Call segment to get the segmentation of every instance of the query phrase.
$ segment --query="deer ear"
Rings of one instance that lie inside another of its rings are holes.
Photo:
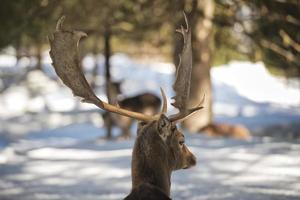
[[[167,117],[163,114],[162,114],[159,119],[158,122],[158,124],[159,128],[163,128],[171,126],[171,123]]]
[[[137,135],[140,135],[141,132],[144,132],[142,130],[147,123],[145,122],[139,122],[138,124],[137,131]]]
[[[166,141],[167,137],[171,134],[171,121],[163,114],[162,114],[159,119],[157,124],[158,132],[160,136],[163,140],[164,141]]]

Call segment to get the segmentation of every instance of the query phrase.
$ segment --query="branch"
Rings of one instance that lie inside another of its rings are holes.
[[[296,56],[290,52],[279,46],[273,42],[268,41],[264,39],[261,42],[261,44],[262,46],[271,50],[279,54],[288,60],[288,61],[293,62],[298,62],[298,60]]]
[[[293,47],[296,51],[300,52],[300,44],[289,36],[285,31],[281,29],[279,32],[279,34],[281,37],[285,45]]]

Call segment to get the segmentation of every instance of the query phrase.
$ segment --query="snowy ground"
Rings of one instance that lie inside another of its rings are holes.
[[[99,139],[105,133],[100,113],[91,106],[79,104],[73,98],[69,91],[49,78],[53,76],[47,57],[44,62],[48,77],[42,75],[37,72],[32,73],[29,80],[20,85],[13,86],[0,95],[0,199],[17,200],[95,199],[99,200],[122,199],[130,190],[131,185],[130,172],[130,164],[133,139],[128,141],[106,141]],[[261,63],[233,62],[226,66],[221,66],[212,70],[216,120],[232,123],[243,123],[256,135],[273,137],[255,137],[250,141],[239,141],[228,139],[214,139],[199,135],[187,135],[187,144],[198,158],[198,165],[194,168],[175,172],[172,178],[172,199],[241,199],[245,200],[274,199],[300,199],[300,141],[294,138],[299,136],[300,125],[299,92],[295,85],[286,85],[281,79],[271,76]],[[174,67],[168,63],[138,64],[123,55],[115,55],[112,61],[114,80],[124,80],[123,91],[128,96],[144,91],[157,92],[160,85],[165,89],[169,97],[172,95],[171,84],[173,80]],[[95,60],[88,56],[84,61],[86,72],[92,71],[89,67]],[[103,77],[99,76],[98,81],[99,88],[96,93],[103,97]],[[102,67],[103,59],[100,55],[96,60]],[[13,63],[13,59],[8,61]]]
[[[6,151],[9,159],[0,166],[0,199],[19,200],[44,200],[49,199],[53,200],[60,199],[84,200],[95,199],[99,200],[122,199],[130,190],[130,163],[133,140],[108,142],[99,140],[94,140],[102,131],[88,124],[79,124],[38,133],[11,145]],[[245,200],[274,199],[299,199],[300,195],[300,160],[299,155],[300,143],[278,142],[259,139],[247,142],[219,139],[211,139],[198,135],[188,135],[187,143],[198,159],[198,165],[194,168],[175,172],[172,178],[172,198],[177,199],[193,199],[197,200],[208,199],[241,199]]]

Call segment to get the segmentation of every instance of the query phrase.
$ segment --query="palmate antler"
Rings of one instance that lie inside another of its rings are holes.
[[[104,110],[132,118],[140,121],[149,122],[159,119],[160,115],[167,112],[167,100],[164,92],[161,88],[161,93],[163,100],[162,110],[159,114],[152,116],[127,110],[114,105],[109,104],[100,100],[95,94],[86,79],[84,75],[80,64],[78,52],[78,45],[81,38],[87,36],[85,32],[66,30],[63,27],[64,16],[57,21],[56,30],[51,38],[49,36],[50,48],[51,46],[50,55],[56,72],[65,85],[69,87],[75,96],[81,97],[83,102],[91,103]],[[179,109],[179,113],[171,116],[168,119],[174,123],[177,123],[185,119],[193,113],[201,109],[204,98],[197,107],[190,109],[187,108],[187,103],[189,96],[192,65],[191,34],[186,17],[184,14],[187,28],[182,27],[177,31],[183,35],[184,43],[183,49],[180,58],[180,63],[177,69],[176,80],[173,86],[176,93],[175,101],[172,105]]]
[[[88,36],[84,32],[76,31],[64,30],[63,26],[63,22],[66,17],[61,17],[57,23],[56,30],[51,38],[49,36],[50,48],[51,46],[50,54],[55,70],[57,74],[66,86],[70,88],[75,96],[81,97],[83,102],[92,103],[104,110],[122,115],[142,121],[147,122],[153,121],[158,119],[160,115],[151,116],[123,109],[113,105],[107,103],[100,100],[95,94],[88,83],[82,71],[79,59],[78,50],[78,45],[81,38]],[[167,112],[167,103],[166,96],[161,88],[161,92],[163,100],[163,106],[161,114]]]
[[[173,98],[175,102],[171,104],[179,110],[179,113],[171,116],[168,118],[173,122],[178,122],[182,121],[186,119],[194,113],[204,107],[202,105],[204,101],[204,97],[201,101],[196,107],[189,109],[188,107],[188,103],[190,91],[190,87],[192,68],[192,55],[191,36],[191,32],[186,15],[184,14],[185,21],[186,25],[185,29],[182,25],[180,30],[175,30],[181,34],[182,34],[184,43],[181,55],[179,55],[179,65],[177,66],[175,83],[173,84],[173,88],[176,94]]]

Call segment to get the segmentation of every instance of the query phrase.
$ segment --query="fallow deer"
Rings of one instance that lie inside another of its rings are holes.
[[[158,112],[161,106],[161,102],[160,98],[155,95],[148,92],[140,94],[131,97],[121,98],[120,100],[119,96],[121,93],[121,82],[108,82],[110,90],[109,95],[110,101],[117,103],[121,107],[128,110],[142,113],[144,114],[153,115]],[[131,135],[130,130],[132,125],[134,121],[132,118],[125,117],[121,115],[114,114],[110,114],[106,112],[102,115],[107,131],[107,139],[112,137],[111,131],[113,126],[117,126],[121,129],[121,133],[120,138],[130,138]]]
[[[242,140],[247,140],[251,139],[251,134],[249,130],[244,126],[240,124],[234,125],[222,123],[211,123],[200,129],[200,132],[204,132],[207,135],[213,137],[227,137]]]
[[[177,68],[176,79],[173,88],[176,93],[172,105],[178,109],[178,113],[167,117],[165,114],[167,111],[167,105],[166,96],[161,88],[161,92],[163,100],[163,104],[161,112],[155,115],[149,115],[127,110],[107,103],[102,101],[96,96],[85,78],[81,68],[78,56],[78,45],[80,38],[87,35],[80,31],[65,30],[63,26],[64,16],[58,21],[55,32],[49,39],[51,49],[50,54],[56,72],[65,85],[71,89],[74,95],[81,97],[84,102],[92,103],[105,111],[136,119],[140,122],[134,147],[132,157],[132,190],[129,196],[126,197],[127,200],[134,199],[170,199],[171,173],[175,170],[188,168],[196,164],[196,157],[189,151],[184,142],[184,134],[177,129],[176,124],[185,119],[195,112],[203,108],[202,105],[204,98],[197,107],[189,109],[187,103],[189,97],[192,63],[191,40],[191,32],[185,15],[186,29],[182,26],[178,32],[182,34],[184,41],[182,52],[180,58],[181,61]]]

